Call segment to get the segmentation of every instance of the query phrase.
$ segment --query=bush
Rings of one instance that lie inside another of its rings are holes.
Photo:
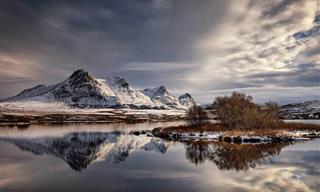
[[[222,124],[229,128],[251,129],[264,128],[276,128],[279,124],[280,121],[278,117],[279,116],[278,111],[278,107],[276,103],[270,102],[267,103],[263,106],[258,105],[253,102],[251,96],[248,96],[242,93],[233,92],[231,96],[219,97],[215,98],[213,104],[213,108],[215,111],[215,113]]]
[[[208,116],[207,112],[200,106],[194,105],[188,109],[187,114],[187,119],[188,125],[194,127],[198,127],[203,124],[207,122]]]

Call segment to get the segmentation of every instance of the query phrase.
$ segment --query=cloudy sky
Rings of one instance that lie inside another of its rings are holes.
[[[85,69],[98,78],[114,75],[124,77],[134,86],[138,88],[152,87],[163,85],[176,94],[189,92],[201,103],[211,102],[215,96],[229,94],[233,91],[239,91],[249,93],[255,97],[258,102],[273,100],[283,103],[320,98],[320,0],[179,0],[98,0],[94,1],[24,0],[0,0],[0,51],[1,67],[0,74],[1,98],[11,96],[26,88],[39,84],[48,84],[61,81],[78,68]]]

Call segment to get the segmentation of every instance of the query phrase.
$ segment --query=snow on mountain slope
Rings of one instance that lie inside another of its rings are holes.
[[[95,107],[100,106],[112,106],[117,105],[116,99],[115,95],[112,90],[100,81],[96,79],[83,70],[77,70],[65,81],[61,83],[54,89],[48,94],[49,99],[51,97],[72,105],[79,106],[91,106]]]
[[[175,108],[179,109],[180,108],[184,108],[184,106],[183,106],[179,103],[177,98],[167,90],[165,86],[159,86],[161,87],[152,88],[148,88],[143,90],[142,92],[146,95],[155,103],[159,105],[163,105],[164,107],[171,108]]]
[[[43,85],[38,85],[29,89],[27,89],[23,90],[23,91],[13,98],[11,99],[22,99],[27,98],[40,96],[48,92],[56,87],[58,85],[45,85],[41,84]]]
[[[180,104],[184,106],[189,108],[190,107],[196,104],[194,98],[188,93],[186,93],[178,97],[178,100]]]
[[[86,108],[122,108],[145,109],[186,109],[189,105],[192,99],[189,94],[182,96],[179,100],[163,86],[152,89],[146,89],[142,92],[130,86],[126,80],[120,77],[109,77],[105,80],[100,80],[95,78],[85,71],[81,69],[72,73],[72,75],[62,82],[52,85],[38,85],[29,89],[26,89],[17,95],[3,100],[1,102],[8,106],[19,104],[20,107],[24,103],[37,103],[37,105],[43,103],[44,105],[51,103],[53,107],[56,102],[58,107],[61,103],[67,106]]]
[[[307,101],[305,102],[288,104],[281,107],[281,111],[284,115],[286,119],[320,119],[320,100],[315,100],[311,101]]]
[[[155,107],[155,105],[151,100],[151,99],[139,91],[131,87],[128,82],[124,79],[119,77],[108,77],[105,83],[112,89],[117,98],[118,102],[124,105],[131,105]]]
[[[115,95],[112,90],[100,81],[96,79],[83,70],[77,70],[68,78],[64,81],[60,83],[53,85],[45,86],[47,85],[40,85],[23,91],[16,96],[3,100],[6,101],[19,101],[23,100],[32,101],[39,101],[48,102],[59,101],[67,104],[72,106],[83,107],[108,107],[117,105],[116,99]]]

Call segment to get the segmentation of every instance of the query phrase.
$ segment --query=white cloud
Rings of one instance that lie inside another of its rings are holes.
[[[314,38],[298,41],[292,36],[296,32],[312,28],[315,24],[313,23],[316,11],[317,1],[309,0],[311,1],[293,1],[275,15],[263,15],[262,13],[269,11],[279,10],[280,4],[276,7],[278,1],[257,2],[250,8],[248,8],[249,1],[239,1],[231,3],[228,17],[222,19],[219,29],[215,28],[209,33],[198,41],[194,48],[196,56],[201,64],[198,70],[194,71],[190,71],[188,80],[193,84],[204,87],[209,86],[214,88],[229,82],[234,82],[248,84],[255,86],[276,85],[283,84],[288,81],[284,75],[282,82],[269,82],[267,81],[258,83],[250,81],[247,77],[252,74],[274,72],[290,72],[296,69],[300,64],[320,62],[319,53],[312,56],[305,56],[304,52],[317,48],[320,43],[320,38]]]

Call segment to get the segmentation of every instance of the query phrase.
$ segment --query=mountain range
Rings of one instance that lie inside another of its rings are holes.
[[[118,77],[108,77],[103,80],[95,78],[86,71],[82,69],[79,69],[74,72],[65,80],[59,83],[51,85],[40,85],[24,90],[16,96],[1,100],[7,102],[23,101],[62,102],[72,107],[89,108],[122,108],[145,109],[186,109],[196,103],[195,102],[191,95],[187,93],[177,97],[168,91],[168,90],[164,85],[154,88],[148,88],[141,91],[132,87],[124,78]]]

